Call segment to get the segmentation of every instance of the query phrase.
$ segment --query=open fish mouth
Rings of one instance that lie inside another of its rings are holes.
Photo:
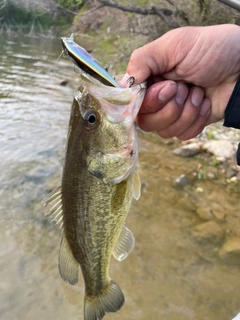
[[[100,102],[103,111],[106,115],[109,120],[113,123],[118,123],[124,120],[129,122],[130,126],[134,121],[140,108],[142,102],[146,91],[146,82],[141,84],[125,88],[107,87],[94,78],[89,75],[82,73],[81,76],[82,84],[85,90]],[[78,99],[82,94],[78,92],[75,98]]]

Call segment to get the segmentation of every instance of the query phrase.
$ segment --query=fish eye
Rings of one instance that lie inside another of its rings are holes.
[[[83,119],[85,123],[86,128],[91,129],[91,128],[95,128],[99,125],[100,121],[100,116],[98,112],[96,110],[92,109],[87,109],[83,115]]]
[[[94,124],[97,119],[96,118],[95,114],[90,114],[88,118],[88,122],[92,124]]]

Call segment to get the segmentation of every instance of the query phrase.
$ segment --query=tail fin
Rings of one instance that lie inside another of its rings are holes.
[[[84,320],[99,320],[103,319],[104,315],[109,312],[115,312],[117,311],[123,306],[124,302],[124,296],[119,286],[112,280],[111,280],[109,285],[107,289],[105,289],[101,295],[95,297],[91,297],[85,296],[85,301]]]

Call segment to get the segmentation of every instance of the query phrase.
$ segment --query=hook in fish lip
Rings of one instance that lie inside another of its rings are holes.
[[[143,89],[140,83],[136,81],[135,77],[133,76],[129,76],[129,77],[126,82],[129,84],[129,88],[130,88],[135,85],[139,85],[140,89],[139,87],[139,91],[143,90]]]

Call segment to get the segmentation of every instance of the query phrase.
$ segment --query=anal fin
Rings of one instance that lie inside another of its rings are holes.
[[[63,235],[60,247],[58,264],[59,270],[59,272],[63,280],[73,285],[77,284],[78,280],[79,269],[79,265],[78,263],[73,256],[71,249],[65,236],[66,235]]]
[[[135,240],[133,235],[131,231],[125,226],[123,226],[119,237],[116,244],[113,250],[113,254],[114,258],[120,261],[124,260],[129,254],[132,250],[135,244]]]

